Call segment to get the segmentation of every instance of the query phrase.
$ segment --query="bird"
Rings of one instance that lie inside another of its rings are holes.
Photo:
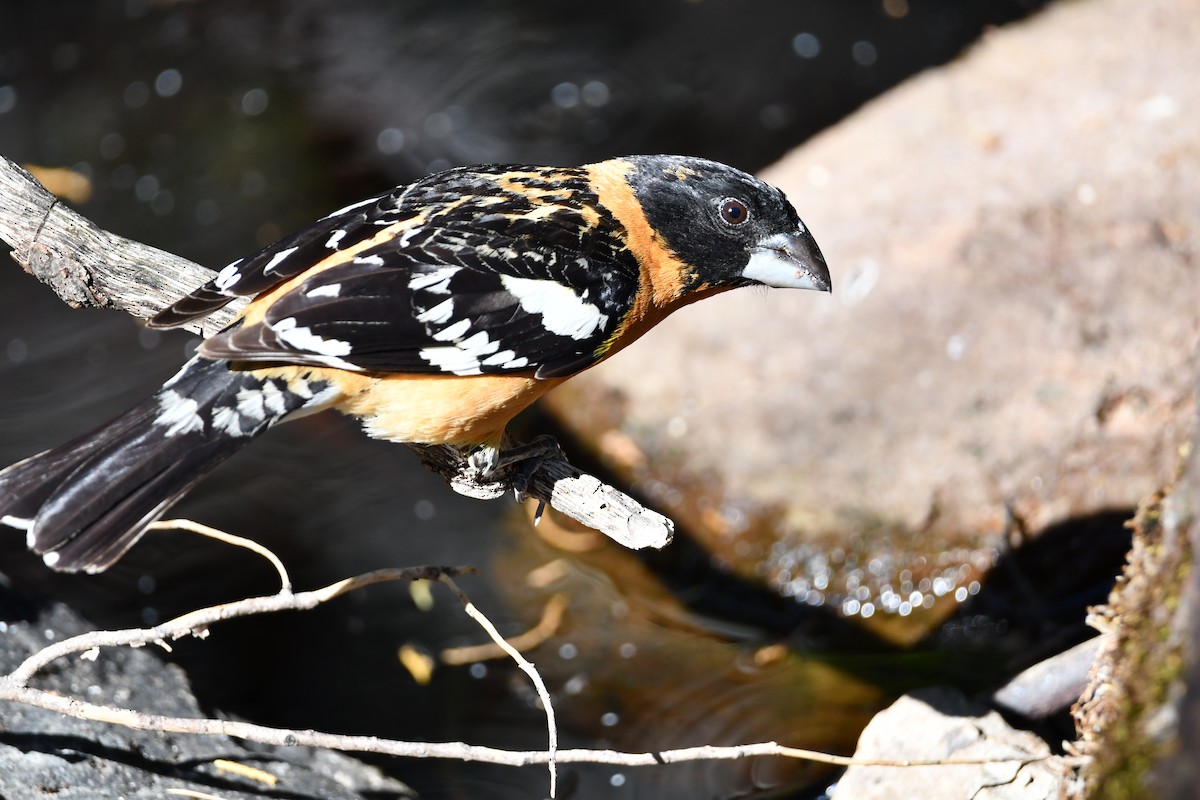
[[[240,296],[250,301],[228,326],[201,342],[194,356],[153,395],[95,431],[0,470],[0,523],[26,532],[27,546],[55,571],[96,573],[115,563],[165,511],[218,465],[275,424],[331,408],[357,419],[369,436],[393,442],[460,447],[471,469],[484,477],[509,464],[501,444],[506,424],[519,412],[566,379],[610,357],[684,305],[737,287],[760,286],[831,291],[831,276],[817,243],[781,190],[731,166],[692,156],[637,155],[574,167],[478,165],[438,172],[337,210],[311,225],[224,267],[213,279],[149,319],[151,328],[173,328],[202,319]]]

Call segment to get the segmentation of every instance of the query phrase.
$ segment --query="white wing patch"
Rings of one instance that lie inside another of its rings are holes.
[[[11,515],[0,516],[0,524],[23,530],[28,530],[32,527],[33,523],[32,519],[19,518]]]
[[[283,394],[273,381],[267,380],[262,383],[261,393],[263,398],[264,407],[276,417],[284,415],[287,411],[287,404]]]
[[[274,255],[268,263],[263,269],[263,274],[269,274],[299,248],[297,247],[292,247],[280,251]]]
[[[500,366],[506,369],[519,369],[528,366],[528,359],[524,357],[517,357],[514,351],[510,350],[499,351],[500,343],[491,339],[486,332],[481,331],[451,345],[426,348],[419,351],[420,357],[441,370],[462,376],[481,374],[481,366]],[[464,332],[467,326],[462,326]],[[457,323],[454,327],[461,327]],[[436,338],[442,338],[439,334]]]
[[[511,350],[503,350],[492,355],[482,361],[482,364],[488,366],[500,366],[506,369],[518,369],[528,366],[529,362],[528,358],[524,357],[517,357],[515,352]]]
[[[287,317],[270,326],[272,330],[280,341],[299,350],[319,355],[336,356],[350,355],[351,350],[350,343],[340,340],[323,338],[315,334],[307,327],[298,327],[296,317]]]
[[[238,265],[242,262],[243,259],[239,259],[224,267],[219,272],[214,280],[214,284],[218,290],[224,292],[239,281],[242,276],[238,269]]]
[[[248,435],[248,431],[243,431],[240,424],[241,416],[237,410],[226,406],[218,406],[213,411],[212,420],[214,429],[221,431],[230,436],[238,438]]]
[[[424,311],[417,315],[416,319],[421,322],[426,323],[432,323],[436,325],[444,325],[452,318],[454,307],[454,302],[453,298],[448,298],[440,303]]]
[[[541,314],[544,327],[553,333],[578,340],[587,338],[607,323],[608,317],[595,305],[587,301],[570,288],[556,281],[521,278],[503,275],[501,281],[507,291],[517,298],[523,310],[532,314]]]
[[[379,197],[372,197],[349,205],[339,209],[325,216],[321,219],[329,219],[344,214],[368,204],[377,201]]]
[[[261,392],[243,387],[237,394],[237,412],[241,415],[255,421],[262,421],[265,417],[265,409]]]
[[[306,292],[306,296],[310,298],[315,298],[324,297],[335,298],[339,296],[341,289],[341,283],[333,283],[316,287]]]
[[[408,288],[413,291],[424,290],[436,294],[450,295],[449,282],[459,271],[461,267],[445,267],[415,275],[409,280]]]
[[[161,413],[154,420],[153,425],[167,428],[164,435],[168,437],[190,433],[203,431],[204,427],[203,419],[198,414],[198,403],[193,399],[184,396],[173,390],[166,390],[161,393],[158,398]]]
[[[347,231],[344,229],[339,229],[334,232],[325,243],[325,247],[328,249],[336,249],[342,238],[346,237]]]

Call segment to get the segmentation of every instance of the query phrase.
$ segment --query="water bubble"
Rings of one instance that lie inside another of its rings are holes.
[[[579,86],[574,83],[568,82],[563,82],[554,86],[551,91],[551,99],[556,106],[566,109],[573,108],[579,104],[581,95]]]
[[[183,83],[182,75],[178,69],[170,68],[159,73],[155,80],[155,91],[160,97],[167,98],[173,97],[181,90]]]
[[[137,109],[143,107],[148,100],[150,91],[148,85],[142,81],[134,81],[127,85],[124,91],[123,98],[125,105],[131,109]]]
[[[584,103],[593,107],[600,107],[605,105],[610,101],[611,95],[608,85],[602,81],[597,80],[593,80],[584,84],[581,90],[581,95]]]
[[[137,179],[134,185],[134,193],[138,200],[145,202],[152,200],[159,190],[159,182],[156,176],[150,174],[146,174]]]
[[[392,126],[381,131],[378,135],[376,141],[377,148],[383,155],[393,155],[401,151],[405,145],[405,136],[403,132]]]
[[[413,512],[417,519],[421,521],[429,521],[435,516],[436,510],[435,504],[430,499],[419,499],[414,505]]]
[[[125,142],[120,133],[115,132],[111,132],[104,135],[101,139],[99,145],[100,154],[104,158],[110,160],[117,158],[124,152]]]
[[[169,191],[164,190],[156,193],[153,197],[150,203],[152,212],[159,216],[163,216],[168,214],[173,210],[175,202],[174,195]]]
[[[20,363],[27,358],[29,351],[28,345],[24,339],[18,338],[11,339],[6,348],[6,353],[10,362],[15,364]]]
[[[423,123],[423,130],[431,137],[437,139],[444,138],[448,136],[453,132],[454,128],[453,122],[450,116],[444,112],[433,112],[426,117]]]
[[[261,88],[253,88],[243,93],[240,103],[240,108],[243,114],[247,116],[257,116],[265,112],[269,104],[269,95],[267,91]]]
[[[138,336],[139,345],[146,350],[150,350],[154,349],[161,343],[162,335],[160,331],[142,327],[139,329]]]
[[[873,66],[876,62],[878,57],[877,51],[873,43],[863,40],[854,43],[852,47],[852,56],[855,62],[862,66],[867,67]]]
[[[806,32],[802,32],[794,37],[792,41],[792,46],[797,55],[805,59],[812,59],[819,55],[821,47],[818,38],[813,34]]]

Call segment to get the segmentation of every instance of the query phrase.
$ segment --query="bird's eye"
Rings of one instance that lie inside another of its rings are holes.
[[[735,198],[726,198],[720,201],[719,208],[719,212],[722,220],[728,224],[733,225],[741,225],[749,219],[750,213],[748,208],[744,202]]]

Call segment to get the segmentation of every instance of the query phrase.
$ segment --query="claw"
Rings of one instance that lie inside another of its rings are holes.
[[[499,448],[491,445],[481,445],[470,453],[467,460],[469,467],[482,477],[488,477],[501,466],[501,454]]]

